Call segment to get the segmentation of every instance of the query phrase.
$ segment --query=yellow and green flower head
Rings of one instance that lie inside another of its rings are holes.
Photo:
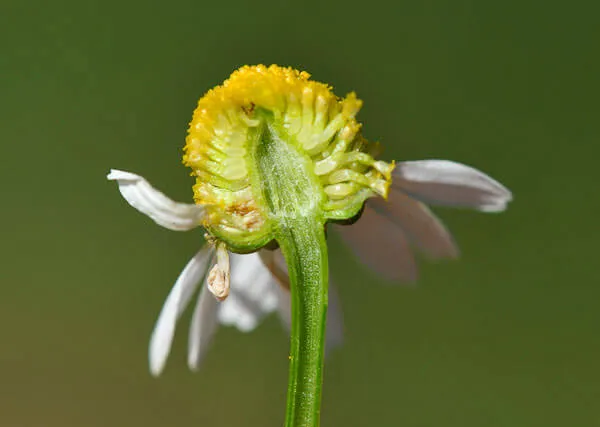
[[[175,334],[175,326],[194,295],[198,295],[190,326],[187,365],[196,370],[219,323],[233,325],[244,331],[252,330],[263,316],[277,308],[290,330],[289,376],[285,427],[319,427],[323,359],[326,331],[330,346],[341,343],[341,318],[335,291],[329,294],[329,268],[325,226],[332,221],[354,224],[335,229],[363,263],[390,280],[416,281],[417,271],[412,249],[417,249],[432,258],[457,258],[458,250],[453,237],[427,205],[469,208],[485,212],[502,212],[513,197],[509,189],[474,167],[446,160],[401,161],[397,165],[375,160],[379,146],[364,140],[356,116],[362,104],[353,92],[339,99],[326,84],[311,81],[308,74],[287,67],[244,66],[201,98],[190,125],[182,160],[196,178],[193,204],[174,202],[138,174],[115,169],[108,174],[128,203],[163,227],[179,231],[205,227],[208,242],[188,261],[168,294],[153,331],[148,352],[151,372],[156,376],[163,371]]]
[[[328,85],[310,80],[310,74],[289,68],[259,65],[242,67],[220,86],[213,89],[200,99],[189,128],[183,160],[196,177],[194,196],[196,203],[205,207],[204,227],[233,249],[242,252],[255,250],[274,239],[275,216],[285,215],[285,200],[273,200],[273,186],[284,186],[297,205],[304,205],[307,211],[320,212],[324,220],[347,220],[357,215],[367,198],[375,196],[386,197],[394,165],[374,160],[378,146],[365,140],[360,133],[361,125],[355,117],[363,103],[352,92],[344,98],[337,97]]]

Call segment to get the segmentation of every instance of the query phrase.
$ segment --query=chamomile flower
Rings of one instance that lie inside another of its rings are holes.
[[[309,75],[289,68],[256,66],[240,68],[226,81],[200,99],[189,129],[183,160],[196,178],[193,204],[175,202],[153,187],[140,175],[113,169],[107,179],[117,181],[121,193],[128,203],[163,227],[179,231],[201,227],[206,231],[207,243],[186,265],[166,299],[151,338],[149,356],[151,373],[157,375],[162,371],[170,351],[177,321],[195,296],[196,302],[189,332],[188,365],[196,369],[219,324],[232,325],[243,331],[252,330],[266,314],[277,310],[287,326],[292,323],[290,306],[298,287],[311,281],[313,295],[301,303],[311,305],[311,319],[322,323],[322,310],[327,308],[327,263],[323,229],[334,228],[362,262],[389,280],[410,282],[418,278],[413,248],[432,258],[457,258],[459,249],[450,233],[426,205],[468,208],[485,212],[503,211],[512,197],[510,191],[498,182],[473,167],[445,160],[429,160],[389,163],[374,159],[380,146],[367,142],[360,133],[361,125],[354,119],[362,104],[353,92],[344,98],[335,97],[329,86],[310,80]],[[303,406],[303,397],[320,389],[320,368],[314,365],[306,382],[313,391],[306,392],[291,386],[291,417],[318,416],[318,401]],[[335,292],[330,286],[327,334],[331,346],[341,342],[341,313]],[[291,369],[318,362],[318,356],[295,364]],[[301,351],[297,340],[291,354]],[[310,333],[323,333],[318,324]],[[285,263],[295,261],[288,271]],[[310,351],[321,352],[319,344]],[[297,369],[295,379],[303,380]]]
[[[388,280],[402,282],[414,282],[417,277],[417,269],[412,250],[413,246],[434,259],[455,258],[460,254],[452,235],[426,205],[469,208],[485,212],[501,212],[511,199],[511,193],[494,179],[469,166],[442,160],[399,162],[395,171],[387,202],[372,198],[367,202],[360,219],[350,226],[334,226],[360,261]],[[189,331],[188,346],[188,366],[196,370],[209,345],[218,324],[234,326],[245,332],[252,331],[267,314],[276,310],[289,328],[290,318],[289,280],[285,261],[280,251],[262,250],[257,253],[231,255],[230,295],[222,303],[211,294],[208,284],[210,270],[220,267],[214,260],[216,250],[208,243],[188,262],[175,283],[165,302],[152,335],[149,353],[150,369],[155,376],[162,372],[171,347],[177,321],[197,292],[197,299]],[[201,225],[204,211],[201,206],[175,202],[153,187],[144,178],[129,172],[112,170],[107,179],[117,181],[122,195],[129,204],[162,226],[174,230],[190,230]],[[336,292],[334,288],[330,300],[326,340],[330,348],[342,343],[342,315]]]

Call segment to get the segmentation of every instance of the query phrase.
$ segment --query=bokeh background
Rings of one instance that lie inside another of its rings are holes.
[[[191,200],[191,180],[180,159],[186,128],[199,96],[243,64],[276,63],[307,70],[342,94],[355,90],[366,103],[360,115],[367,138],[383,141],[387,159],[445,158],[466,162],[491,174],[512,189],[516,199],[505,215],[438,210],[460,243],[464,255],[459,263],[422,263],[419,287],[388,286],[356,262],[338,240],[331,241],[331,263],[344,305],[347,343],[327,359],[322,426],[600,426],[600,279],[598,264],[600,63],[597,2],[479,1],[402,1],[292,2],[288,0],[207,2],[187,0],[160,2],[102,0],[0,1],[0,148],[1,152],[0,417],[1,427],[74,426],[281,426],[283,418],[287,375],[287,337],[276,317],[270,317],[251,335],[222,327],[200,372],[192,375],[184,365],[188,317],[184,319],[165,373],[158,380],[150,377],[147,366],[147,341],[163,300],[178,273],[203,240],[201,232],[177,233],[164,230],[130,208],[105,176],[111,166],[141,173],[173,198]]]

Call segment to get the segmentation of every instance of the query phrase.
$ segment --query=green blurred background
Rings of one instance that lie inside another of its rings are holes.
[[[247,1],[42,1],[0,0],[0,114],[2,173],[0,323],[0,427],[58,426],[282,426],[287,375],[287,338],[275,316],[249,335],[222,327],[200,372],[192,375],[185,366],[186,319],[182,322],[166,372],[158,380],[149,376],[146,355],[149,335],[164,298],[180,270],[202,241],[202,232],[176,233],[162,229],[127,206],[105,175],[112,166],[140,173],[177,200],[191,200],[191,181],[180,160],[187,124],[199,97],[241,65],[258,63],[290,65],[311,72],[315,79],[332,84],[339,95],[354,89],[366,103],[360,115],[367,138],[383,141],[387,159],[445,158],[473,164],[505,183],[516,196],[507,214],[491,215],[446,210],[438,211],[457,237],[464,255],[459,263],[422,263],[420,286],[413,288],[387,286],[352,259],[339,241],[331,241],[332,265],[344,304],[347,344],[327,358],[322,426],[600,426],[600,286],[597,252],[599,204],[597,163],[600,109],[598,3],[515,1],[333,2]]]

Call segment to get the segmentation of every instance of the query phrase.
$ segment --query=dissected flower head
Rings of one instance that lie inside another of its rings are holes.
[[[368,143],[360,134],[360,124],[354,119],[362,104],[352,92],[342,99],[334,95],[329,86],[310,80],[308,73],[273,65],[269,67],[260,65],[242,67],[220,86],[213,89],[200,99],[191,121],[185,148],[184,162],[196,177],[194,192],[195,202],[207,208],[203,224],[210,233],[223,240],[232,248],[242,252],[253,250],[265,245],[274,238],[269,201],[265,195],[264,174],[272,172],[261,169],[261,151],[268,141],[284,141],[290,156],[295,156],[292,166],[303,171],[311,189],[311,200],[327,219],[349,219],[358,213],[366,199],[375,195],[386,197],[394,165],[373,158],[378,145]]]
[[[270,249],[281,217],[289,214],[286,203],[306,208],[295,212],[318,213],[321,227],[326,221],[356,219],[362,209],[362,216],[351,226],[335,227],[360,260],[388,280],[410,282],[417,279],[417,271],[412,249],[416,248],[431,258],[457,258],[458,248],[451,234],[426,205],[467,208],[485,212],[501,212],[512,198],[510,191],[497,181],[473,167],[445,160],[427,160],[390,163],[374,160],[378,145],[369,143],[362,137],[355,116],[362,104],[353,93],[342,99],[335,96],[327,85],[310,80],[307,73],[279,66],[243,66],[220,86],[208,92],[199,102],[189,129],[183,161],[197,178],[193,188],[195,204],[179,203],[171,200],[138,175],[113,169],[107,179],[117,181],[121,193],[128,203],[163,227],[180,231],[203,226],[209,243],[188,262],[169,293],[152,334],[149,352],[151,372],[156,375],[162,371],[171,347],[176,323],[202,283],[206,284],[198,294],[189,334],[188,364],[192,369],[197,367],[219,322],[247,331],[253,329],[264,314],[278,309],[285,324],[290,325],[290,282],[282,251],[263,249],[258,253],[250,253],[265,246]],[[341,342],[341,316],[334,291],[326,333],[331,346]],[[281,182],[292,192],[285,201],[273,196],[271,185]]]

